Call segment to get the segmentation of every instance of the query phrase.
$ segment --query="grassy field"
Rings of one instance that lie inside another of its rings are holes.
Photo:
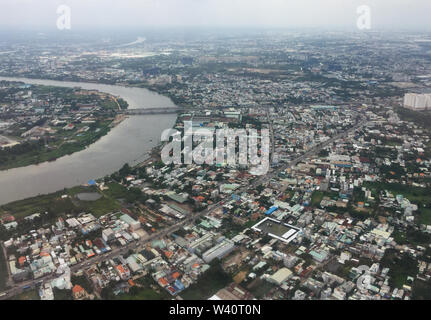
[[[11,298],[9,299],[12,300],[40,300],[40,297],[38,293],[34,288],[33,290],[25,291],[22,293]]]
[[[121,208],[121,206],[116,200],[112,198],[103,197],[98,200],[94,201],[79,201],[79,205],[78,207],[82,209],[84,211],[92,213],[95,217],[99,217],[107,213],[117,210]]]
[[[421,224],[431,225],[431,209],[422,207],[424,205],[428,206],[431,205],[431,198],[429,195],[429,190],[425,188],[416,187],[405,185],[397,184],[381,183],[377,182],[371,183],[367,182],[363,185],[369,189],[376,194],[383,190],[386,190],[390,192],[395,196],[400,194],[413,203],[419,205],[418,216],[420,225]]]
[[[326,196],[332,199],[337,199],[338,197],[338,193],[334,192],[315,191],[312,193],[311,200],[311,205],[314,207],[318,207],[323,198],[324,197]]]
[[[365,181],[364,186],[370,189],[373,193],[378,193],[383,190],[386,190],[390,192],[395,196],[399,194],[403,195],[406,198],[410,201],[414,203],[420,202],[423,204],[431,204],[431,199],[429,196],[429,190],[425,188],[415,187],[406,185],[385,183],[377,182],[370,183]]]
[[[116,201],[115,197],[105,196],[96,201],[80,201],[74,196],[77,194],[83,192],[98,192],[97,187],[90,187],[78,186],[50,194],[38,196],[13,202],[2,206],[0,206],[0,216],[6,213],[12,214],[16,219],[20,219],[24,217],[38,212],[42,213],[47,211],[52,213],[53,217],[66,213],[79,213],[84,211],[87,212],[92,213],[96,216],[100,216],[118,209],[121,207],[120,203]],[[61,195],[69,195],[71,198],[62,199]]]
[[[427,208],[422,208],[420,209],[419,222],[420,224],[431,225],[431,209]]]
[[[157,292],[154,290],[150,288],[137,288],[137,290],[132,292],[132,293],[127,294],[123,294],[119,296],[119,300],[163,300],[167,299],[172,298],[166,291],[166,294],[165,294],[161,292]]]
[[[319,206],[324,196],[324,192],[320,191],[314,191],[311,198],[311,204],[314,208],[315,207]]]
[[[81,192],[87,192],[96,190],[95,188],[91,188],[80,186],[79,186],[45,195],[42,195],[13,202],[0,206],[0,215],[7,213],[13,214],[16,219],[20,219],[29,215],[39,212],[44,212],[48,210],[52,210],[55,212],[67,212],[71,210],[77,209],[76,207],[70,199],[61,199],[61,195],[66,195],[73,196]]]
[[[117,183],[110,183],[106,185],[109,189],[103,191],[103,194],[109,197],[119,199],[124,198],[127,196],[128,192],[127,188]]]
[[[17,201],[4,205],[0,206],[0,215],[7,213],[13,214],[16,219],[20,219],[32,214],[39,212],[44,212],[55,202],[62,202],[64,205],[64,209],[66,210],[74,205],[70,202],[60,201],[61,196],[64,192],[57,192],[51,194],[39,196]]]

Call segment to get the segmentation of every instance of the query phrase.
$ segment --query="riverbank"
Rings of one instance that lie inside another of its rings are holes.
[[[55,161],[0,171],[0,205],[23,199],[27,199],[42,194],[49,194],[67,188],[87,183],[91,179],[102,178],[117,171],[126,163],[134,166],[148,159],[152,149],[160,144],[161,133],[166,129],[175,125],[177,116],[172,114],[162,114],[128,117],[122,116],[116,119],[116,125],[111,127],[110,132],[83,150],[60,158]],[[164,96],[151,92],[147,89],[112,86],[94,84],[60,83],[55,81],[31,80],[30,84],[37,84],[70,87],[80,87],[89,90],[96,90],[118,96],[128,102],[130,108],[176,107],[174,103]],[[0,77],[0,80],[30,82],[25,79],[9,78],[5,79]]]
[[[30,75],[25,77],[17,77],[13,75],[0,74],[0,78],[13,78],[18,80],[20,79],[42,80],[62,82],[73,82],[85,85],[86,84],[91,84],[111,86],[117,86],[127,88],[132,88],[145,89],[150,91],[156,94],[164,97],[172,101],[174,104],[184,108],[189,107],[180,101],[177,101],[177,98],[168,92],[163,91],[154,86],[148,85],[147,83],[141,82],[134,84],[121,82],[105,81],[103,79],[96,81],[86,79],[78,78],[65,79],[63,78],[42,77],[34,77]]]
[[[5,170],[43,163],[44,162],[52,162],[64,156],[72,154],[83,150],[100,139],[100,138],[109,133],[112,127],[113,121],[105,121],[98,127],[94,128],[92,132],[88,132],[78,137],[71,142],[63,142],[59,144],[57,148],[48,147],[43,144],[38,144],[36,149],[35,149],[25,153],[16,155],[12,154],[8,159],[8,160],[0,164],[0,170]]]
[[[95,143],[102,137],[110,132],[114,128],[128,118],[128,116],[120,114],[115,117],[113,121],[106,121],[98,127],[94,128],[94,132],[86,133],[78,137],[76,142],[70,143],[61,143],[57,149],[48,148],[41,145],[39,150],[35,150],[25,154],[20,154],[19,156],[15,156],[7,163],[0,163],[0,171],[5,170],[33,165],[45,162],[51,162],[68,155],[81,151]]]
[[[30,94],[35,105],[41,104],[45,106],[36,110],[30,105],[15,111],[15,105],[23,104],[22,100],[9,99],[2,114],[8,119],[24,119],[28,116],[32,117],[33,121],[19,120],[6,128],[8,133],[14,136],[7,139],[0,135],[0,170],[6,170],[56,160],[61,157],[81,151],[97,141],[125,118],[121,116],[112,117],[116,112],[127,108],[128,104],[122,99],[110,94],[93,90],[83,90],[47,85],[32,85]],[[3,91],[5,97],[8,97],[9,90],[14,91],[16,84],[25,83],[23,79],[23,82],[7,81]],[[45,98],[47,93],[52,96],[48,104]],[[80,107],[87,108],[83,112]],[[90,107],[94,110],[86,110]],[[69,119],[62,121],[57,119]],[[20,88],[24,92],[25,88]]]

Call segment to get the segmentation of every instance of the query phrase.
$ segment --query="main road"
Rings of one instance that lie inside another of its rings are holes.
[[[70,267],[70,271],[73,272],[86,268],[91,264],[93,264],[108,260],[116,256],[124,254],[131,249],[136,249],[145,245],[155,239],[162,238],[174,232],[186,224],[190,223],[198,218],[213,212],[214,211],[220,209],[225,202],[222,200],[200,212],[191,214],[190,216],[174,225],[145,237],[137,241],[130,243],[123,247],[115,248],[109,252],[89,259],[74,265]],[[305,159],[317,153],[324,148],[341,138],[346,136],[350,133],[366,124],[368,120],[367,119],[363,119],[349,129],[339,133],[326,141],[315,146],[302,155],[294,159],[277,169],[259,178],[249,185],[245,185],[236,191],[242,193],[259,185],[269,182],[272,178],[288,168],[294,166]],[[29,280],[16,284],[6,291],[0,294],[0,300],[10,298],[20,293],[24,290],[24,287],[35,287],[36,284],[42,281],[44,282],[52,280],[62,275],[50,274],[40,278]]]

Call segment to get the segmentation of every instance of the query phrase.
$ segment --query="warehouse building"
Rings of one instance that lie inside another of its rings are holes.
[[[227,254],[231,252],[232,252],[235,247],[235,245],[233,241],[229,239],[225,239],[220,243],[203,253],[202,257],[204,261],[208,263],[210,262],[216,258],[221,258]]]

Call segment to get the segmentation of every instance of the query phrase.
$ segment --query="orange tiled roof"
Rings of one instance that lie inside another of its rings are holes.
[[[164,251],[165,256],[168,258],[172,257],[173,253],[172,251]]]
[[[162,286],[166,286],[168,283],[167,279],[163,277],[158,280],[158,281]]]
[[[125,273],[125,271],[122,265],[118,265],[117,267],[116,265],[117,270],[121,273]]]
[[[82,292],[85,290],[79,285],[75,285],[72,289],[72,292],[75,293],[73,294]]]

